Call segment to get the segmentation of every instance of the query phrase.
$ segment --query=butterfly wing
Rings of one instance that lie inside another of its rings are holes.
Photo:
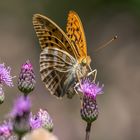
[[[40,70],[42,81],[45,83],[46,87],[50,92],[50,93],[55,95],[58,97],[62,97],[65,93],[69,86],[75,82],[74,76],[72,73],[73,66],[76,62],[75,58],[76,58],[75,54],[75,50],[73,45],[67,36],[60,27],[53,22],[53,21],[48,18],[44,16],[39,14],[35,14],[33,17],[33,22],[34,28],[39,39],[39,41],[42,51],[40,55]]]
[[[33,22],[34,28],[36,32],[37,36],[39,40],[40,45],[42,50],[45,48],[50,46],[58,48],[66,51],[74,57],[75,57],[74,47],[67,36],[59,26],[57,25],[50,19],[45,16],[39,14],[35,14],[33,17]]]
[[[75,47],[76,52],[76,56],[80,63],[82,59],[87,57],[87,51],[86,40],[83,27],[82,24],[82,23],[77,13],[73,11],[70,11],[68,15],[66,30],[68,32],[66,33],[68,37],[73,43]]]
[[[96,69],[94,70],[91,69],[90,64],[91,61],[90,56],[87,56],[87,49],[86,40],[83,27],[82,24],[82,23],[77,13],[73,11],[70,11],[68,15],[67,24],[66,31],[68,32],[66,33],[69,39],[70,39],[74,46],[76,51],[76,57],[80,64],[83,61],[81,60],[86,60],[86,62],[85,62],[87,66],[87,68],[85,74],[82,75],[85,76],[91,73],[92,73],[92,76],[94,80],[96,79],[97,71]],[[84,71],[86,70],[84,69],[83,69]]]
[[[76,63],[76,60],[70,55],[66,52],[58,48],[52,47],[47,47],[41,52],[40,57],[40,71],[42,80],[45,84],[47,89],[48,89],[50,93],[57,96],[58,97],[63,97],[66,93],[69,87],[73,84],[74,84],[75,79],[73,78],[75,77],[73,73],[73,67]]]
[[[85,42],[85,38],[82,36],[85,34],[81,34],[83,32],[75,32],[80,34],[80,36],[77,36],[77,39],[73,39],[73,37],[69,38],[67,36],[63,31],[63,30],[56,25],[53,21],[48,18],[44,16],[39,14],[35,14],[33,17],[33,22],[34,28],[39,39],[39,41],[42,51],[40,55],[40,70],[42,81],[45,83],[46,87],[50,92],[50,93],[55,95],[58,97],[62,97],[66,93],[70,86],[76,82],[77,80],[75,77],[76,70],[74,67],[76,63],[80,65],[79,61],[76,60],[86,56],[86,46],[83,46],[87,43],[82,44],[84,43],[81,42]],[[84,31],[82,30],[82,26],[81,24],[76,26],[80,31]],[[75,13],[75,21],[78,16],[77,17]],[[78,53],[80,54],[78,56],[77,52]],[[76,36],[74,35],[72,34],[72,36]],[[77,42],[80,41],[79,43]]]

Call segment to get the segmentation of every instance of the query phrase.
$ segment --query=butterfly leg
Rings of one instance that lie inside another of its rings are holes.
[[[74,90],[77,95],[79,95],[80,99],[81,100],[82,100],[83,94],[82,93],[77,91],[77,89],[80,84],[81,83],[76,83],[75,87],[74,85]]]
[[[79,76],[78,71],[76,71],[76,77],[78,81],[79,84],[81,85],[80,77]]]
[[[92,70],[90,66],[89,67],[89,68],[91,72],[89,72],[87,76],[90,76],[92,74],[94,77],[93,82],[95,82],[97,75],[97,69]]]
[[[75,87],[74,85],[74,90],[76,94],[78,94],[77,87],[78,89],[79,83],[76,83]]]
[[[80,100],[82,100],[83,96],[83,94],[77,91],[78,86],[82,87],[81,86],[81,80],[78,74],[78,72],[76,72],[76,76],[78,81],[74,87],[74,89],[75,93],[79,95],[80,96]]]

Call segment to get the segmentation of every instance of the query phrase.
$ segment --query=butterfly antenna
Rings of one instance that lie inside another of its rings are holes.
[[[110,43],[118,38],[116,34],[114,37],[105,44],[96,49],[95,52],[96,52],[108,46]]]

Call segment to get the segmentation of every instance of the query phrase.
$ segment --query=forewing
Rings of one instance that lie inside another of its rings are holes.
[[[57,96],[57,97],[61,97],[64,96],[67,89],[65,87],[65,82],[69,77],[70,73],[71,74],[74,64],[75,66],[76,61],[73,57],[66,52],[57,48],[53,47],[47,47],[41,52],[40,57],[40,71],[42,80],[45,84],[47,89],[48,89],[50,93]]]
[[[76,56],[81,63],[81,60],[87,56],[87,51],[86,40],[83,27],[82,24],[82,23],[77,13],[73,11],[70,11],[68,15],[66,30],[68,32],[66,33],[68,37],[74,45],[76,52]]]
[[[42,50],[47,47],[53,46],[52,47],[56,46],[55,47],[66,51],[72,55],[74,57],[75,57],[74,50],[74,48],[72,44],[67,36],[59,26],[57,25],[51,20],[47,17],[39,14],[35,14],[33,17],[33,22],[34,28],[36,32],[38,39],[39,37],[39,42]]]

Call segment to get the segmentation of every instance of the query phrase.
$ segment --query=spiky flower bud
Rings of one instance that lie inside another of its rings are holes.
[[[39,118],[42,120],[42,127],[50,131],[54,130],[53,129],[53,124],[52,119],[47,111],[48,110],[44,110],[40,109],[38,113]]]
[[[99,87],[99,84],[94,84],[96,83],[92,82],[88,79],[86,79],[82,80],[82,81],[79,88],[78,87],[78,91],[79,91],[84,94],[83,95],[81,110],[81,115],[82,119],[86,121],[87,123],[91,123],[97,119],[98,115],[98,109],[96,99],[96,95],[104,93],[102,91],[103,86]]]
[[[88,96],[84,96],[83,99],[82,104],[81,111],[80,111],[82,119],[89,123],[90,123],[96,120],[98,116],[98,107],[96,102],[97,101],[92,98],[93,97]]]
[[[0,103],[1,105],[4,101],[5,97],[5,95],[1,86],[0,87]]]
[[[46,110],[44,110],[40,109],[38,113],[36,115],[32,116],[31,116],[30,120],[30,124],[32,129],[40,128],[44,128],[51,132],[53,129],[53,124],[52,119]]]
[[[25,64],[22,65],[21,70],[18,81],[18,89],[26,95],[27,95],[32,91],[34,90],[36,81],[35,80],[35,76],[32,65],[28,59]]]

